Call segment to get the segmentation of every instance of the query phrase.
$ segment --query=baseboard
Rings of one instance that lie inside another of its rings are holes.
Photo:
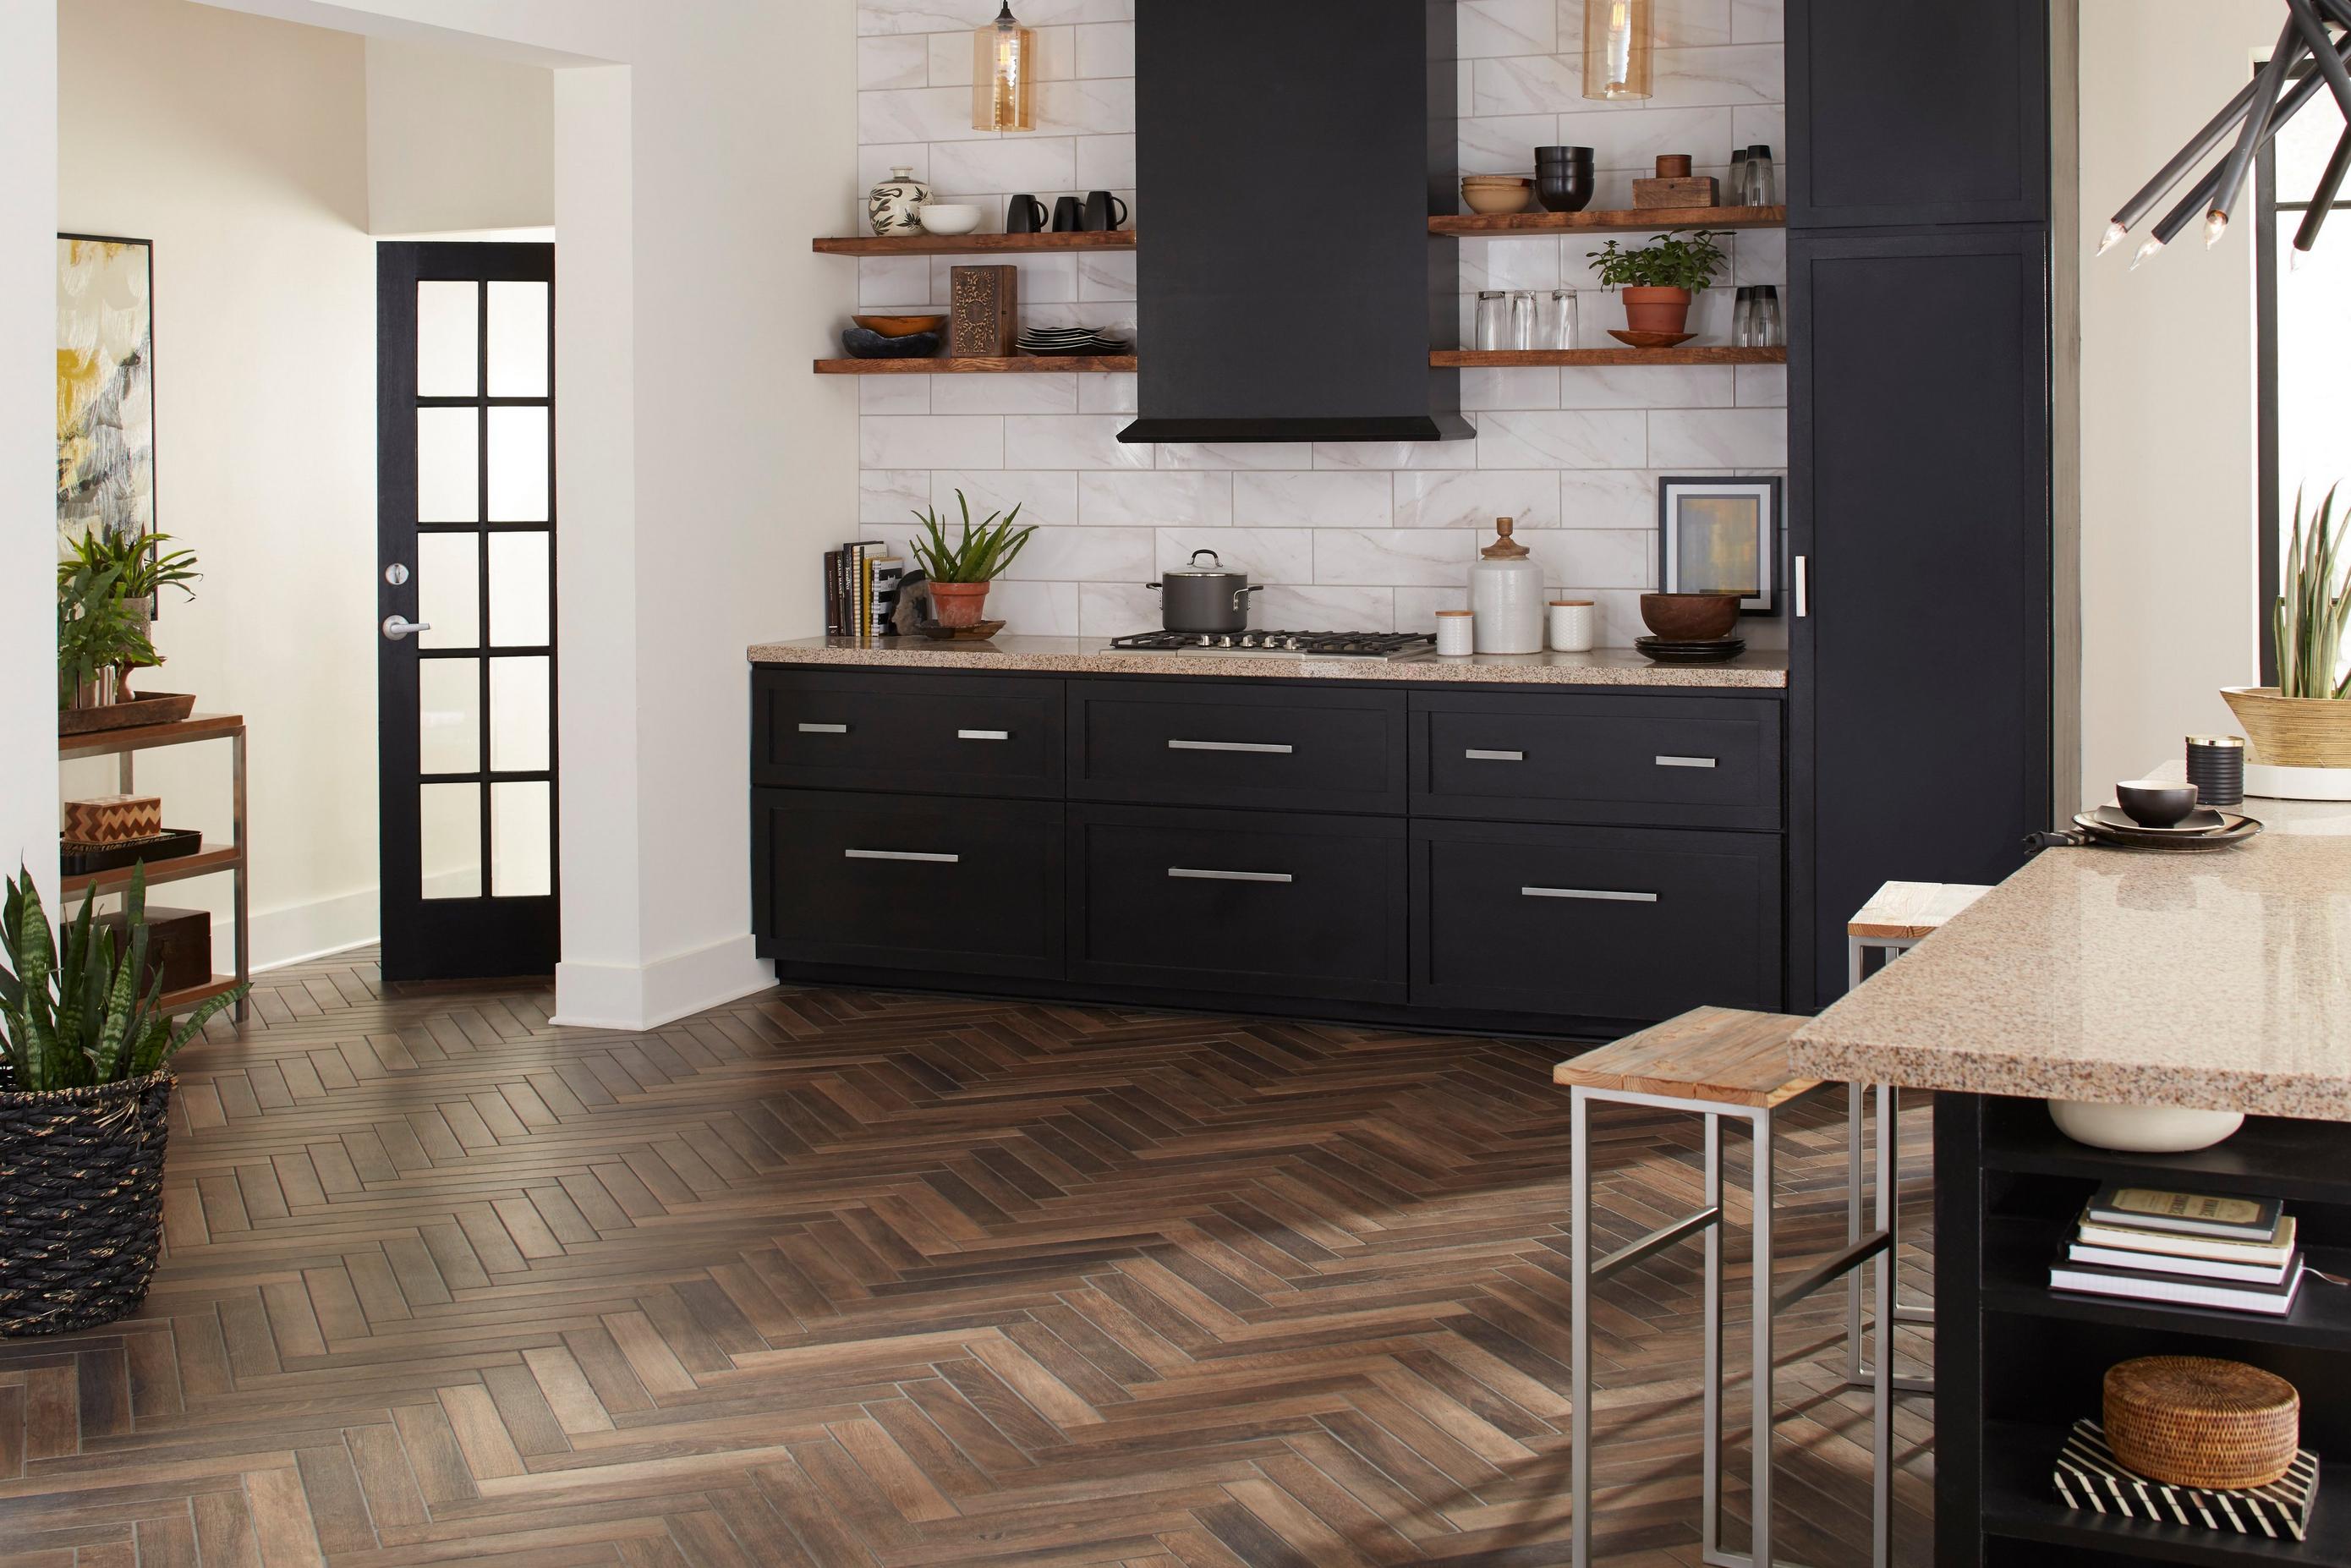
[[[646,1030],[775,985],[772,967],[756,955],[753,937],[747,933],[640,967],[562,961],[557,966],[555,1025],[569,1027]]]
[[[370,944],[381,936],[379,890],[370,887],[353,893],[308,903],[251,913],[249,968],[256,973]],[[234,925],[228,914],[219,912],[212,920],[214,970],[225,973],[234,960]]]

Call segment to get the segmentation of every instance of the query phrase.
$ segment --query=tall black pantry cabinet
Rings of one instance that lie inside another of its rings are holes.
[[[1845,921],[1885,880],[1993,883],[2021,864],[2024,834],[2047,825],[2052,790],[2052,637],[2049,0],[1987,0],[1959,9],[1872,0],[1789,0],[1787,16],[1791,467],[1789,538],[1800,599],[1791,634],[1791,1001],[1825,1006],[1846,988]]]

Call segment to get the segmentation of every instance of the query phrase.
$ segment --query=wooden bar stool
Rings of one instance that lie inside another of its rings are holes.
[[[1888,882],[1848,922],[1849,988],[1857,989],[1869,976],[1868,955],[1881,953],[1880,967],[1908,950],[1991,890],[1984,885]],[[1860,1238],[1863,1219],[1859,1189],[1864,1156],[1864,1095],[1874,1091],[1881,1137],[1894,1141],[1896,1167],[1899,1160],[1898,1090],[1893,1085],[1848,1087],[1848,1239]],[[1874,1377],[1864,1354],[1862,1279],[1856,1274],[1848,1281],[1847,1383],[1859,1385]],[[1932,1326],[1935,1309],[1929,1304],[1904,1305],[1896,1299],[1893,1321]],[[1895,1376],[1892,1383],[1896,1391],[1933,1396],[1933,1378]],[[1901,1231],[1898,1191],[1891,1197],[1890,1218],[1885,1221],[1897,1249]],[[1898,1299],[1898,1255],[1893,1268]]]
[[[1805,1019],[1704,1007],[1556,1066],[1553,1082],[1572,1088],[1572,1416],[1573,1562],[1579,1568],[1591,1563],[1592,1434],[1592,1286],[1691,1237],[1702,1237],[1704,1251],[1704,1344],[1701,1529],[1703,1561],[1729,1568],[1768,1568],[1772,1563],[1773,1322],[1779,1313],[1864,1263],[1875,1265],[1880,1343],[1890,1333],[1892,1140],[1880,1133],[1876,1180],[1877,1229],[1809,1269],[1784,1290],[1774,1289],[1771,1221],[1774,1115],[1825,1086],[1792,1072],[1787,1041]],[[1591,1109],[1598,1102],[1687,1112],[1705,1118],[1704,1207],[1594,1261],[1592,1254]],[[1723,1369],[1723,1121],[1745,1120],[1752,1137],[1751,1542],[1748,1553],[1728,1552],[1720,1543]],[[1874,1383],[1872,1562],[1886,1568],[1891,1559],[1891,1397],[1886,1356],[1880,1355]]]

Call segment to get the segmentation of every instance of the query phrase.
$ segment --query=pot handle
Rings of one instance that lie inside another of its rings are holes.
[[[1264,591],[1266,585],[1251,585],[1235,590],[1233,597],[1233,607],[1238,612],[1245,608],[1247,596],[1253,593]]]
[[[1141,585],[1151,591],[1164,591],[1165,584],[1161,581],[1151,581]]]
[[[1200,558],[1205,555],[1217,570],[1221,570],[1221,562],[1216,551],[1210,549],[1201,549],[1193,552],[1187,564],[1196,567]]]

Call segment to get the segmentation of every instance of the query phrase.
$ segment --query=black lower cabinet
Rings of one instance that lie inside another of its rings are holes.
[[[1699,1005],[1776,1009],[1780,1004],[1781,842],[1776,836],[1711,831],[1525,826],[1426,821],[1413,823],[1413,996],[1416,1002],[1445,1008],[1483,1008],[1635,1021],[1661,1019]]]
[[[1404,822],[1398,819],[1071,805],[1068,832],[1072,876],[1071,977],[1085,981],[1402,1004],[1405,999],[1406,869]]]
[[[1057,977],[1062,973],[1063,920],[1062,807],[1057,802],[963,800],[819,791],[754,790],[753,845],[755,929],[761,956],[799,961],[883,966],[919,971]]]

